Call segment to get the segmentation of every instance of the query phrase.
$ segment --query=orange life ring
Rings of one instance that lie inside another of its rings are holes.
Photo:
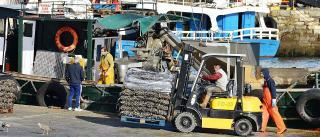
[[[75,30],[72,28],[68,26],[63,26],[65,27],[61,27],[56,33],[55,38],[56,47],[57,45],[58,49],[64,52],[68,52],[74,50],[76,47],[78,43],[78,36]],[[73,37],[73,41],[71,45],[67,46],[63,45],[60,40],[60,37],[62,33],[65,33],[63,32],[67,32],[71,33],[72,37]]]

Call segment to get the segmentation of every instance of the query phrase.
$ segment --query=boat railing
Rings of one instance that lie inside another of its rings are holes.
[[[260,6],[267,5],[267,2],[264,0],[157,0],[157,2],[162,3],[174,4],[190,6],[197,7],[218,8],[228,8],[242,6]]]
[[[278,36],[279,31],[278,29],[272,28],[264,28],[258,27],[256,28],[248,28],[236,30],[233,31],[233,39],[238,39],[242,40],[247,38],[252,39],[274,39],[279,40],[279,34]]]
[[[232,31],[199,31],[174,31],[172,32],[182,40],[203,40],[207,41],[222,40],[231,40],[232,38]]]
[[[279,40],[279,34],[278,36],[279,31],[278,29],[270,28],[244,28],[246,29],[242,29],[231,31],[174,31],[172,32],[182,40],[203,40],[207,41],[224,40],[233,40],[238,39],[242,40],[247,39],[270,39]]]

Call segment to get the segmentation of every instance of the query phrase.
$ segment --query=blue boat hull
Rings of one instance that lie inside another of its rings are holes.
[[[246,39],[242,40],[232,40],[236,42],[238,41],[238,42],[242,41],[240,42],[246,42],[259,43],[260,45],[260,58],[270,58],[275,57],[280,45],[280,41],[276,40],[264,39]]]

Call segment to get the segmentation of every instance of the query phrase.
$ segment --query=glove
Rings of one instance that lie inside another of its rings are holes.
[[[276,107],[277,106],[277,102],[276,99],[272,99],[272,107]]]

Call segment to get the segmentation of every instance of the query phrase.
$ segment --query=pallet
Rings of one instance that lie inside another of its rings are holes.
[[[154,126],[165,126],[165,120],[156,120],[152,119],[140,118],[130,117],[126,116],[122,116],[121,118],[121,122],[129,123],[142,124]]]

